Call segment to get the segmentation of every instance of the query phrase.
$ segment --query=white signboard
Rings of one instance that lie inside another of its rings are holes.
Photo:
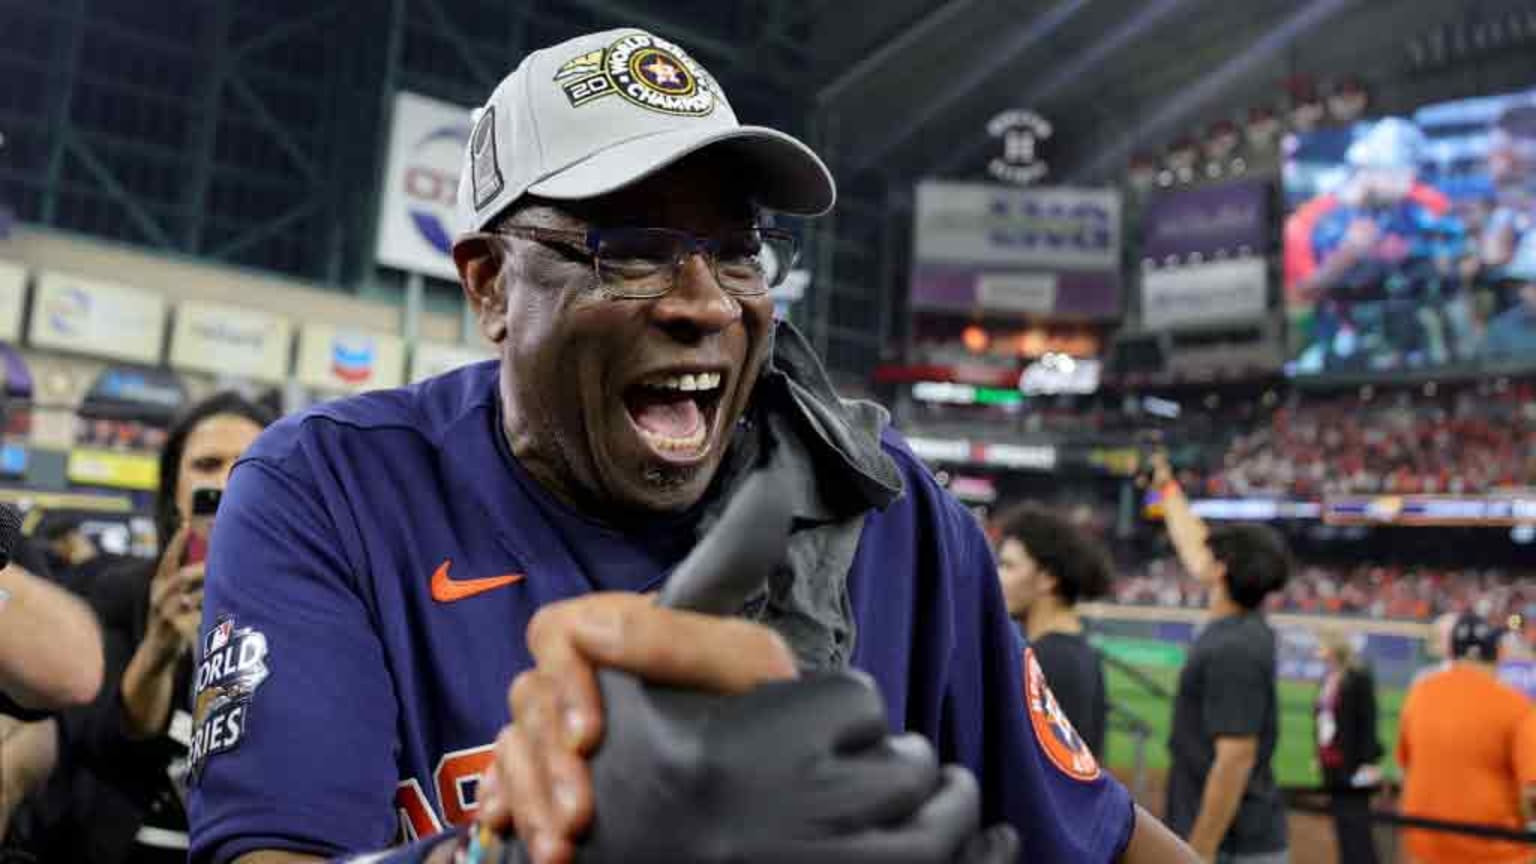
[[[157,364],[160,360],[166,309],[164,299],[158,294],[103,280],[91,279],[53,271],[43,271],[39,276],[29,327],[29,339],[32,345],[145,364]]]
[[[26,277],[26,269],[22,265],[12,262],[0,261],[0,341],[13,343],[19,340],[21,333],[23,306]]]
[[[932,462],[964,463],[970,461],[972,450],[971,443],[965,439],[948,439],[913,437],[907,437],[907,444],[919,458]]]
[[[1267,268],[1262,258],[1244,258],[1168,268],[1144,270],[1141,275],[1143,327],[1150,330],[1259,319],[1265,315],[1267,296]]]
[[[458,179],[470,130],[471,109],[402,91],[395,98],[389,150],[380,198],[376,250],[376,261],[386,266],[457,281],[457,273],[450,253],[455,231],[454,208]]]
[[[1017,188],[992,184],[927,181],[917,184],[915,202],[915,262],[969,265],[996,265],[1042,270],[1076,270],[1115,271],[1119,263],[1121,201],[1116,190],[1060,187]]]
[[[490,359],[495,355],[490,350],[480,346],[456,345],[428,342],[418,342],[413,350],[409,380],[413,383],[443,374],[457,368]]]
[[[1101,377],[1101,362],[1095,358],[1074,358],[1066,354],[1049,353],[1028,365],[1020,377],[1019,390],[1028,395],[1091,394],[1098,390]]]
[[[404,368],[404,352],[401,340],[393,336],[321,324],[312,324],[302,327],[296,377],[304,385],[328,392],[350,393],[401,386]]]
[[[177,307],[170,351],[170,364],[176,368],[276,383],[287,378],[293,325],[284,318],[261,311],[197,301],[185,301]]]
[[[1004,274],[982,273],[977,280],[977,301],[980,306],[989,310],[1049,315],[1056,306],[1058,285],[1057,275],[1050,273],[1026,273]]]
[[[1056,450],[1053,446],[1034,445],[987,444],[984,451],[984,464],[1019,469],[1048,471],[1055,469],[1057,458]]]

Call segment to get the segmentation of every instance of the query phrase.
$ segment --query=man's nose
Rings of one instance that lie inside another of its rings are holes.
[[[678,267],[673,286],[669,293],[655,301],[653,315],[660,326],[690,340],[702,335],[722,331],[741,319],[742,313],[741,303],[720,285],[706,256],[698,251],[687,256]]]

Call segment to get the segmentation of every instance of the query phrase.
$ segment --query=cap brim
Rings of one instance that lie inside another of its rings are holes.
[[[582,200],[608,194],[642,180],[692,154],[709,148],[725,150],[750,165],[761,177],[753,191],[757,204],[776,211],[805,216],[819,215],[831,209],[836,199],[835,183],[829,170],[814,152],[792,136],[765,127],[744,126],[702,133],[690,130],[659,133],[631,139],[591,155],[528,187],[527,193],[555,200]]]

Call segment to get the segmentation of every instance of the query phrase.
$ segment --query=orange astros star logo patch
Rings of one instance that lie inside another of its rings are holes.
[[[1023,659],[1025,695],[1036,741],[1052,764],[1063,773],[1076,780],[1091,781],[1101,776],[1101,769],[1089,747],[1074,728],[1047,685],[1044,674],[1031,648],[1026,648]]]

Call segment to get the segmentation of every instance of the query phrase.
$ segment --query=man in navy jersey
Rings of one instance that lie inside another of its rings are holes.
[[[454,250],[468,300],[501,357],[414,386],[329,403],[273,426],[234,470],[212,541],[193,739],[192,861],[303,862],[409,843],[404,860],[449,860],[449,844],[431,835],[469,822],[517,834],[538,862],[567,862],[604,802],[595,799],[586,762],[604,735],[595,668],[622,669],[646,681],[737,694],[804,672],[857,668],[878,685],[890,730],[918,732],[979,781],[983,825],[1006,820],[1018,830],[1022,857],[1032,861],[1183,861],[1187,852],[1082,751],[1034,663],[1024,663],[1006,613],[986,539],[970,514],[938,486],[874,404],[840,400],[800,334],[773,319],[769,291],[795,259],[794,237],[766,227],[760,208],[815,216],[834,204],[833,178],[805,145],[774,130],[739,125],[713,77],[678,46],[639,30],[600,32],[530,54],[477,113],[458,194],[461,235]],[[660,588],[753,468],[765,464],[794,490],[795,525],[782,567],[736,618],[719,618],[664,608],[645,595]],[[676,861],[694,855],[681,835]]]

